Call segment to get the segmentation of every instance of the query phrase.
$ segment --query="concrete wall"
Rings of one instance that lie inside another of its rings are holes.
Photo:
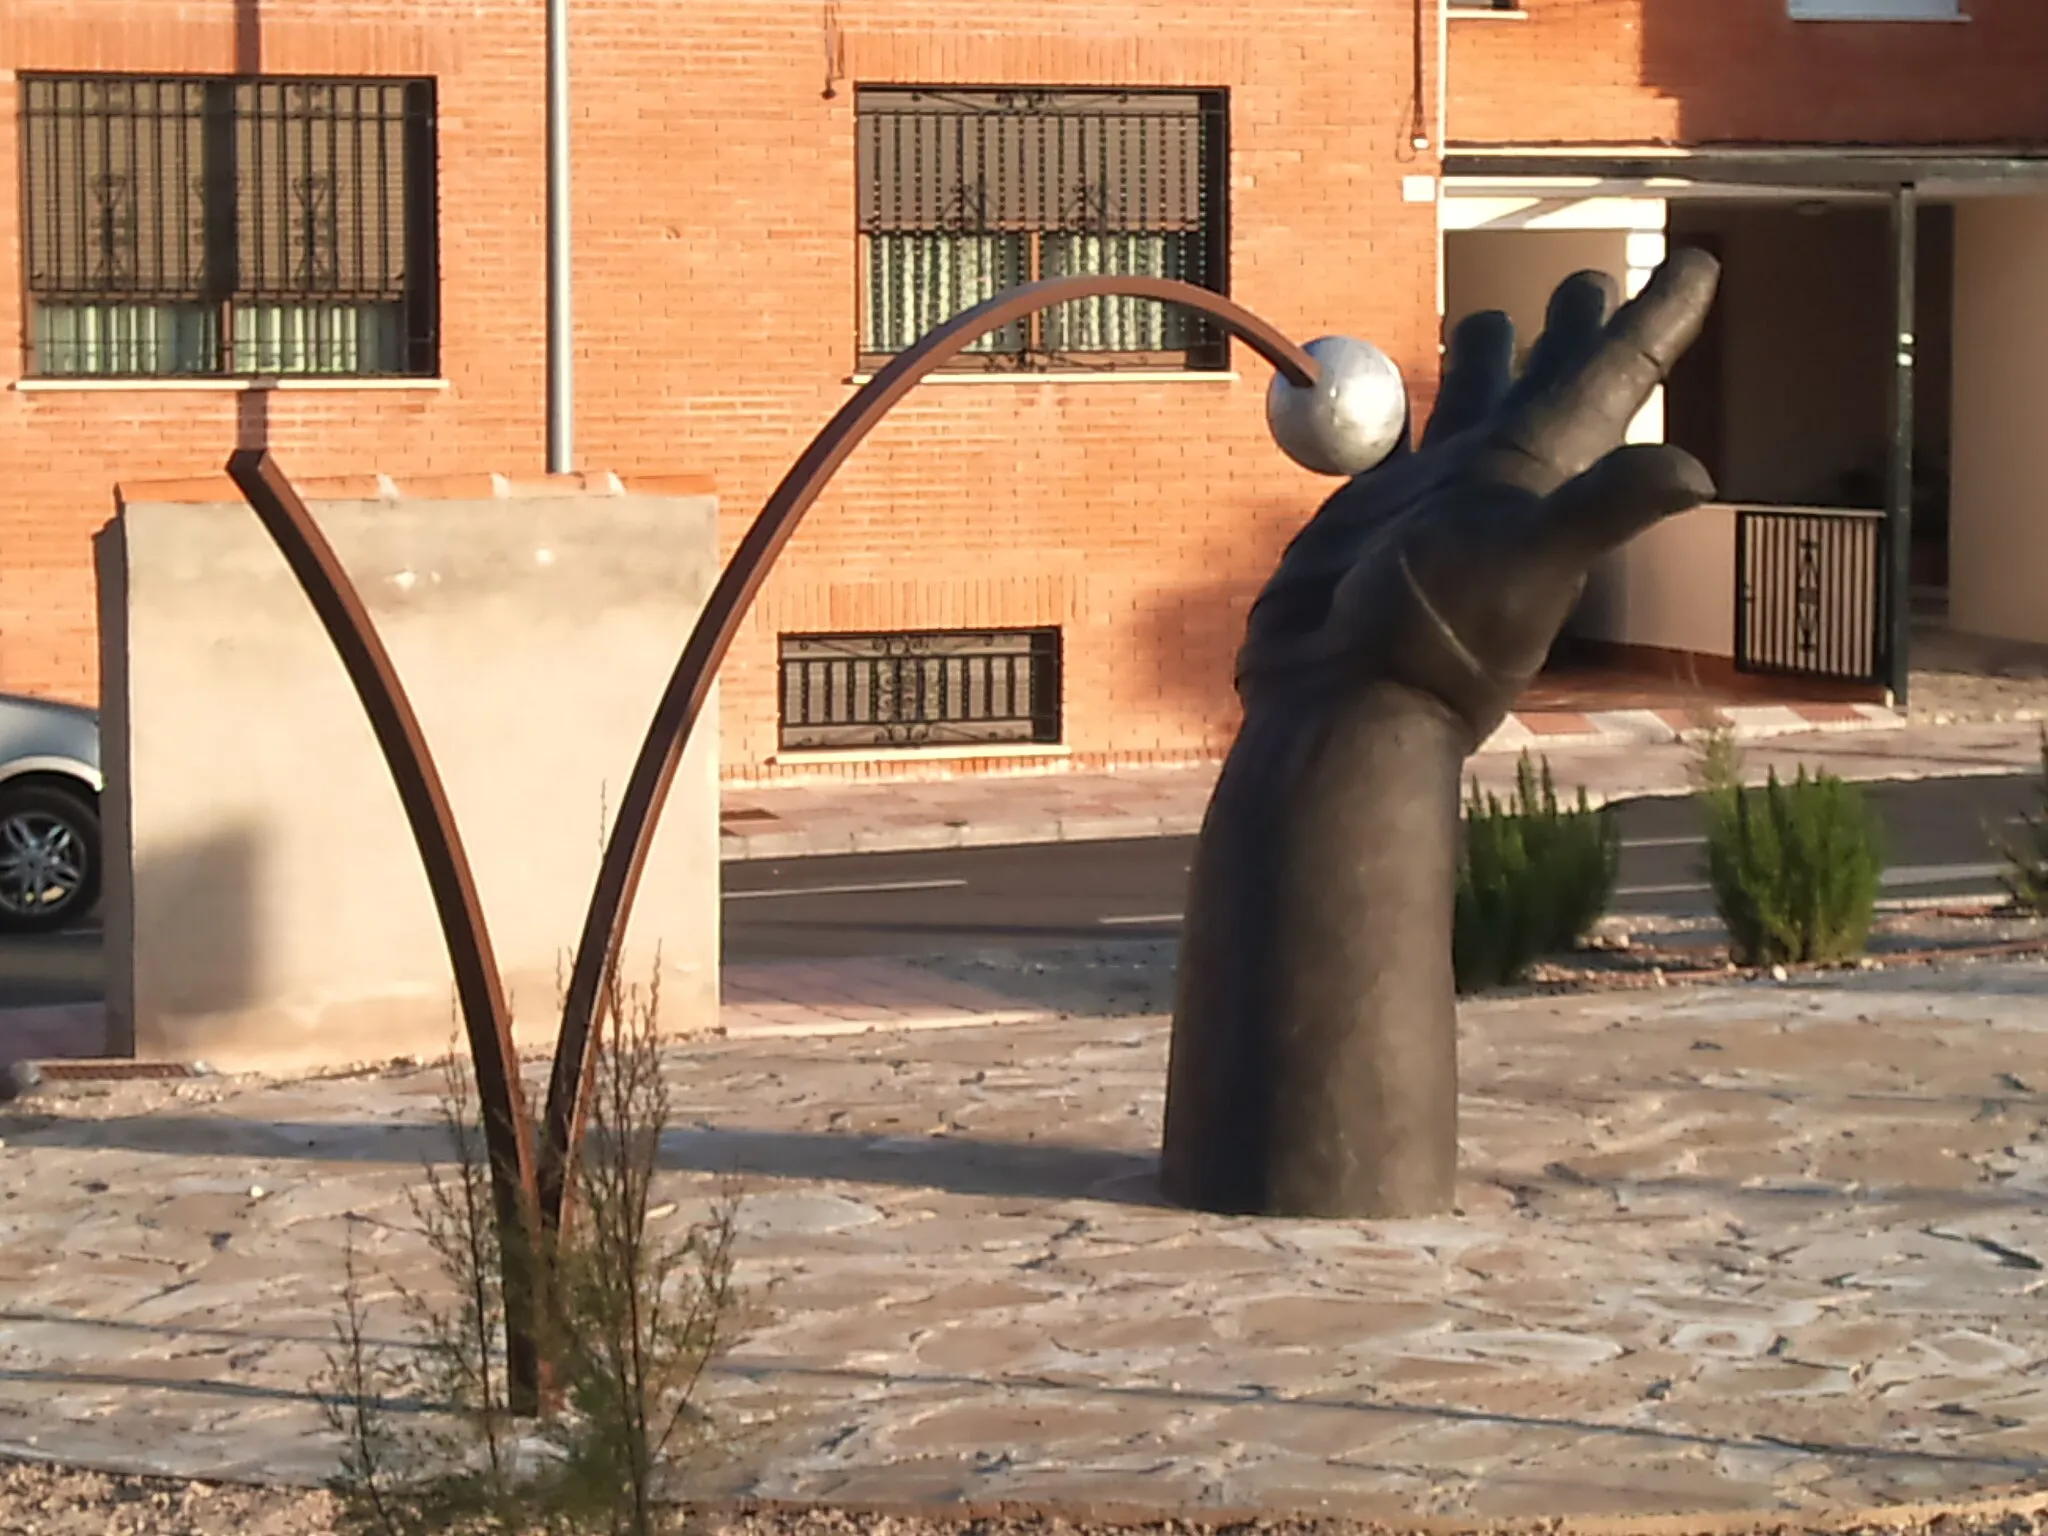
[[[1955,237],[1954,375],[1950,520],[1950,620],[1961,631],[2048,643],[2048,457],[2041,449],[2048,422],[2048,198],[1968,199],[1957,204]]]
[[[444,1048],[454,1025],[447,954],[408,825],[364,713],[317,619],[250,509],[220,480],[163,489],[132,486],[102,540],[103,593],[115,610],[102,631],[127,643],[104,659],[109,760],[123,769],[109,828],[127,828],[128,848],[110,847],[109,916],[109,946],[111,1035],[147,1058],[204,1059],[223,1068],[356,1061]],[[717,573],[716,500],[708,494],[583,493],[551,483],[523,495],[474,476],[467,496],[313,500],[314,512],[368,605],[416,709],[463,833],[523,1042],[552,1041],[559,964],[576,942],[605,831],[662,687]],[[713,714],[683,762],[643,881],[626,966],[628,981],[647,979],[660,946],[665,1027],[681,1031],[715,1023],[718,948],[717,749]]]
[[[1548,301],[1557,283],[1581,270],[1600,270],[1624,282],[1628,269],[1628,233],[1605,229],[1533,230],[1473,229],[1446,232],[1444,250],[1446,335],[1469,314],[1490,309],[1503,310],[1514,321],[1519,363],[1541,332]]]
[[[1682,514],[1646,531],[1614,554],[1589,584],[1587,597],[1575,617],[1574,632],[1586,638],[1631,646],[1725,658],[1734,654],[1735,518],[1732,508],[1710,504]]]

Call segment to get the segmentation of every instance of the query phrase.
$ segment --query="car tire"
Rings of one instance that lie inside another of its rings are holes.
[[[100,824],[96,806],[86,794],[42,783],[0,788],[0,931],[19,933],[53,931],[77,924],[91,912],[100,894],[102,867]]]

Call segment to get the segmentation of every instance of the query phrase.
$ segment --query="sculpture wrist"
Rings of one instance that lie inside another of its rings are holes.
[[[1217,787],[1192,874],[1181,964],[1163,1174],[1170,1197],[1206,1207],[1298,1215],[1407,1216],[1447,1208],[1455,1174],[1455,1017],[1449,941],[1457,859],[1459,774],[1471,728],[1439,701],[1391,681],[1366,681],[1340,693],[1281,687],[1255,694]]]

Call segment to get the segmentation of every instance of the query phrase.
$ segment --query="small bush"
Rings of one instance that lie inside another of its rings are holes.
[[[662,1136],[673,1108],[660,1068],[658,984],[623,996],[614,978],[607,983],[586,1129],[574,1171],[577,1199],[545,1253],[552,1298],[543,1332],[557,1406],[543,1422],[517,1420],[509,1404],[503,1354],[504,1266],[491,1200],[489,1169],[473,1092],[460,1057],[451,1057],[442,1109],[453,1155],[450,1171],[429,1166],[411,1201],[414,1218],[441,1274],[436,1298],[397,1292],[418,1329],[419,1351],[411,1363],[370,1345],[363,1277],[350,1240],[336,1340],[321,1386],[330,1425],[344,1441],[340,1474],[329,1485],[341,1504],[341,1529],[366,1536],[547,1532],[554,1536],[648,1536],[679,1529],[674,1474],[708,1442],[708,1425],[696,1400],[703,1370],[724,1350],[735,1304],[732,1277],[738,1196],[728,1185],[701,1223],[663,1233],[654,1223],[674,1208],[652,1209]],[[423,1401],[428,1413],[396,1416],[393,1405],[406,1395]]]
[[[1507,804],[1473,784],[1468,798],[1464,846],[1455,905],[1453,953],[1457,990],[1467,993],[1519,980],[1538,957],[1575,947],[1603,913],[1612,897],[1619,861],[1619,833],[1610,816],[1592,809],[1582,788],[1572,809],[1561,809],[1547,760],[1538,770],[1525,751],[1518,765],[1515,787]]]
[[[2006,866],[2001,880],[2015,904],[2036,915],[2048,915],[2048,728],[2044,728],[2041,737],[2041,782],[2039,788],[2043,813],[2023,816],[2024,834],[2006,842],[2003,850]]]
[[[1854,958],[1865,948],[1884,869],[1881,828],[1859,789],[1827,773],[1809,776],[1803,767],[1789,785],[1772,772],[1762,790],[1726,785],[1702,793],[1707,820],[1707,872],[1718,911],[1730,935],[1732,958],[1739,964],[1828,963]]]

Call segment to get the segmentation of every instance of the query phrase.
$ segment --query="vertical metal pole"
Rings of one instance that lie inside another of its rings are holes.
[[[1888,618],[1887,683],[1894,709],[1908,706],[1910,672],[1912,524],[1914,480],[1918,205],[1916,188],[1909,184],[1896,188],[1892,204],[1894,307],[1892,322],[1895,344],[1890,417],[1890,449],[1887,520],[1889,562],[1885,609]]]
[[[547,471],[567,474],[574,466],[571,268],[568,0],[546,0],[547,352]]]

